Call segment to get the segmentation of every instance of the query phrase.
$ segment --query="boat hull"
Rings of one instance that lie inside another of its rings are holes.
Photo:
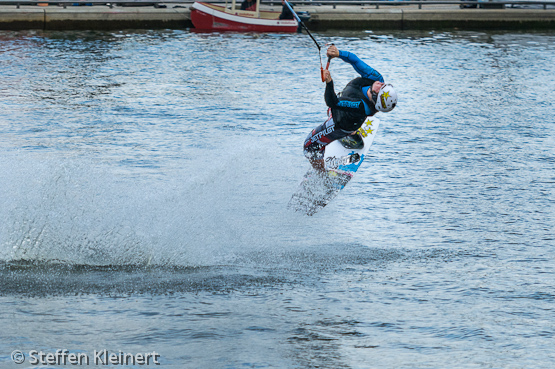
[[[275,16],[275,19],[259,18],[243,15],[246,14],[251,14],[251,12],[238,12],[234,14],[225,11],[224,7],[195,2],[191,14],[191,20],[196,30],[201,31],[221,31],[244,32],[297,32],[298,24],[296,20],[279,20],[279,12],[265,12],[268,13],[275,13],[267,16]]]

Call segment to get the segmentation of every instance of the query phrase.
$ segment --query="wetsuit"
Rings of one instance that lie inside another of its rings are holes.
[[[366,64],[354,54],[346,51],[339,51],[339,58],[346,62],[350,63],[361,76],[349,82],[338,97],[334,90],[333,81],[326,84],[325,99],[327,105],[331,111],[331,115],[328,120],[314,129],[308,136],[304,144],[304,152],[306,157],[310,159],[322,159],[325,147],[331,142],[344,137],[359,129],[364,122],[367,116],[373,116],[376,112],[375,103],[369,100],[367,96],[367,91],[372,88],[373,83],[377,81],[384,83],[382,75],[377,71]],[[373,96],[375,101],[377,96]]]

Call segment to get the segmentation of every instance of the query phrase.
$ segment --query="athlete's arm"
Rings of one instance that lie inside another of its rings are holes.
[[[344,61],[350,63],[353,67],[362,77],[370,79],[377,81],[384,82],[384,78],[379,72],[368,65],[359,58],[353,53],[347,51],[339,50],[339,54],[338,57]]]
[[[333,80],[330,79],[328,83],[326,80],[326,84],[325,95],[324,94],[326,104],[328,107],[333,108],[336,106],[339,101],[339,100],[334,90],[334,87]]]
[[[342,110],[346,111],[350,111],[357,114],[365,114],[365,109],[363,100],[349,98],[345,97],[338,98],[335,92],[334,87],[333,81],[331,77],[331,73],[327,70],[324,70],[323,75],[326,83],[325,96],[325,102],[328,107]]]

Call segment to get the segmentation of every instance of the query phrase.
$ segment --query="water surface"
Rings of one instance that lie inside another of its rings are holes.
[[[1,32],[0,125],[0,326],[0,362],[2,367],[16,367],[10,356],[13,350],[54,352],[59,349],[92,355],[95,350],[132,353],[158,352],[163,368],[547,368],[554,360],[554,275],[555,137],[553,113],[555,35],[548,33],[403,32],[391,33],[355,32],[315,34],[319,40],[355,52],[395,85],[401,98],[395,112],[379,115],[382,122],[368,161],[347,188],[327,207],[312,218],[289,212],[285,206],[308,166],[300,148],[307,133],[326,118],[317,49],[307,35],[207,34],[167,31],[77,32]],[[337,91],[356,75],[349,65],[334,59],[330,67]]]

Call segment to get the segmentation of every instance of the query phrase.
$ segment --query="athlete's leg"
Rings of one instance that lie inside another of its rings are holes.
[[[323,171],[325,170],[324,153],[325,148],[329,143],[346,136],[350,133],[336,128],[332,117],[330,117],[325,122],[314,129],[311,132],[306,139],[304,145],[304,153],[311,164],[316,170]]]
[[[320,172],[325,172],[324,153],[324,147],[318,144],[312,144],[304,147],[304,154],[314,169]]]

